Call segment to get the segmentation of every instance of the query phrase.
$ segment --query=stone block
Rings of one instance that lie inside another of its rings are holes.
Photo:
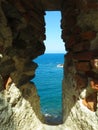
[[[86,88],[87,84],[87,77],[84,75],[79,74],[75,74],[74,79],[76,83],[76,87],[75,90],[79,90],[85,88]]]
[[[68,26],[72,27],[75,26],[77,21],[76,22],[76,18],[71,16],[72,17],[67,16],[65,19],[65,25]]]
[[[95,2],[88,2],[87,5],[88,10],[94,9],[98,9],[98,2],[97,1]]]
[[[90,46],[90,42],[89,41],[85,41],[83,42],[79,42],[81,43],[74,44],[72,50],[73,48],[73,52],[77,52],[89,50]]]
[[[39,24],[43,25],[44,26],[45,26],[44,15],[42,16],[37,13],[33,10],[34,11],[30,10],[28,13],[31,17],[39,22]],[[40,19],[40,20],[39,21],[39,19]]]
[[[82,2],[78,1],[76,2],[78,3],[77,6],[81,11],[86,13],[87,12],[90,10],[98,9],[98,2],[96,0],[94,1],[90,0],[92,1],[86,1],[88,0],[84,1],[80,1]]]
[[[74,47],[72,46],[76,43],[76,39],[74,35],[73,35],[69,37],[68,41],[66,41],[66,48],[69,48],[67,49]]]
[[[9,60],[6,60],[2,62],[1,61],[0,67],[0,71],[1,75],[8,75],[12,72],[16,70],[14,61],[11,59],[7,59]]]
[[[92,59],[96,56],[98,55],[98,53],[95,51],[83,51],[85,52],[75,53],[73,54],[73,58],[77,60],[84,61],[88,61]]]
[[[72,29],[73,34],[77,34],[77,35],[81,33],[82,29],[77,25]]]
[[[31,0],[27,1],[23,0],[25,1],[22,1],[22,5],[26,8],[26,10],[34,9],[34,7],[35,9],[34,4],[32,4]]]
[[[80,35],[81,39],[84,40],[93,40],[96,36],[96,32],[92,31],[85,31],[87,32],[82,32]]]
[[[13,2],[14,5],[15,3],[16,8],[22,13],[26,12],[26,10],[21,1],[19,0],[15,1],[11,1]]]
[[[92,70],[91,69],[90,63],[88,62],[79,62],[75,63],[75,66],[77,71],[83,71],[84,72]]]
[[[87,2],[87,3],[83,9],[85,10],[83,11],[93,10],[98,9],[98,2]]]
[[[88,77],[98,80],[98,74],[91,70],[92,71],[88,71],[85,73]]]
[[[65,59],[69,60],[73,58],[73,56],[71,52],[69,52],[65,55]]]
[[[17,19],[21,19],[22,18],[21,15],[17,9],[12,3],[12,0],[10,4],[10,2],[3,2],[2,6],[4,11],[5,13],[6,11],[6,15],[8,18],[9,16],[11,20],[12,17],[13,21],[15,19],[16,20]]]

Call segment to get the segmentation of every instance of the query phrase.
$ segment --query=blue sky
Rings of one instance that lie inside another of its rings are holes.
[[[64,44],[63,40],[61,38],[61,29],[60,27],[61,15],[60,11],[47,11],[45,16],[46,28],[46,40],[44,41],[46,48],[45,54],[46,53],[65,53]]]

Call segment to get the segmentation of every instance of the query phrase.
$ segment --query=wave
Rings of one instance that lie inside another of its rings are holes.
[[[63,68],[64,65],[63,64],[59,64],[58,63],[57,68]]]
[[[63,123],[62,119],[62,115],[58,116],[59,115],[52,115],[48,113],[46,113],[45,115],[44,113],[45,123],[46,123],[50,125],[55,125],[62,124]]]

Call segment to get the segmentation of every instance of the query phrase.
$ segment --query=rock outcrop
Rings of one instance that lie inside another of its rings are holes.
[[[42,119],[41,115],[38,115],[40,106],[39,105],[39,99],[36,93],[36,89],[34,85],[33,86],[30,84],[29,83],[23,86],[20,87],[22,87],[21,90],[16,87],[14,83],[13,83],[9,86],[11,87],[7,90],[2,91],[0,94],[0,130],[26,130],[28,128],[30,130],[35,130],[39,129],[40,130],[42,126],[41,127],[41,123],[38,117],[40,117]]]

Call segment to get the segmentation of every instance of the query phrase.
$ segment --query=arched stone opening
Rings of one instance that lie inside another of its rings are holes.
[[[65,56],[64,72],[65,76],[63,82],[63,117],[64,125],[56,127],[58,130],[62,129],[73,130],[73,129],[80,130],[98,130],[98,98],[97,94],[98,90],[98,2],[95,0],[94,1],[90,0],[83,1],[79,0],[75,0],[57,1],[57,5],[55,0],[51,2],[38,0],[39,1],[32,0],[26,1],[20,0],[16,1],[8,0],[10,1],[2,0],[0,2],[0,19],[1,17],[0,26],[0,87],[1,106],[0,109],[2,118],[0,118],[1,126],[0,124],[1,130],[4,128],[8,130],[8,125],[10,130],[15,129],[23,130],[27,125],[31,129],[33,128],[37,130],[40,127],[41,130],[48,128],[54,129],[55,127],[44,126],[38,119],[42,120],[42,116],[39,112],[39,99],[36,93],[36,88],[27,82],[34,76],[37,65],[35,63],[31,63],[31,59],[32,59],[44,53],[45,47],[43,41],[45,38],[45,32],[44,11],[47,9],[53,10],[57,9],[62,11],[62,26],[61,24],[62,31],[62,39],[64,40],[66,48],[68,52]],[[25,106],[24,110],[17,109],[18,105],[20,107]],[[2,112],[7,113],[6,121]],[[24,101],[31,104],[27,105],[21,101]],[[30,100],[33,94],[34,100]],[[19,93],[15,95],[14,90]],[[19,90],[22,90],[22,95]],[[14,96],[18,98],[13,98]],[[6,90],[3,89],[6,87]],[[62,5],[60,4],[62,1]],[[32,94],[31,92],[32,87]],[[31,108],[33,109],[26,109]],[[21,113],[26,112],[23,114]]]

